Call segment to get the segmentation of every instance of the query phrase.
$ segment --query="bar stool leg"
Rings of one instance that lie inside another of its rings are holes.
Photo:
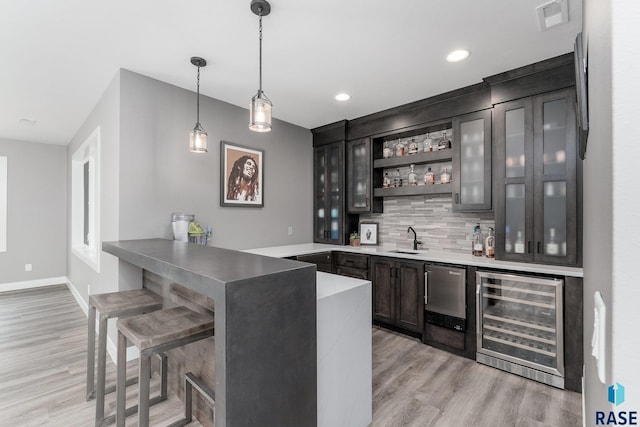
[[[138,427],[148,427],[149,423],[149,410],[150,388],[150,356],[142,353],[141,352],[139,362],[139,372],[138,379],[139,389],[138,420]]]
[[[167,400],[168,394],[167,385],[168,387],[168,361],[167,357],[165,353],[160,353],[159,356],[161,359],[161,386],[160,401],[164,401]]]
[[[104,419],[104,413],[106,364],[106,353],[107,327],[108,317],[101,314],[99,322],[98,345],[98,365],[97,374],[96,397],[96,426],[101,426]]]
[[[95,356],[95,325],[96,309],[90,302],[89,306],[88,319],[88,340],[87,363],[87,376],[86,399],[88,401],[95,398]]]
[[[116,417],[116,423],[117,427],[125,427],[126,409],[126,358],[127,338],[119,330],[118,334],[117,353],[117,381],[116,392],[117,396]]]
[[[185,421],[189,424],[192,420],[192,386],[185,375]]]

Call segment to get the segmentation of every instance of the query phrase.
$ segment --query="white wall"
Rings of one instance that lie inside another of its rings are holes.
[[[640,374],[636,365],[640,344],[636,327],[640,321],[640,289],[636,276],[638,246],[637,237],[640,232],[640,204],[637,183],[640,179],[638,164],[640,153],[637,138],[638,96],[640,92],[637,79],[637,71],[640,67],[636,46],[640,32],[637,25],[640,17],[640,5],[635,0],[584,0],[584,32],[588,57],[590,128],[586,160],[584,164],[584,316],[586,425],[595,425],[595,410],[609,411],[613,408],[607,401],[607,387],[617,381],[626,387],[626,402],[615,410],[640,410]],[[593,321],[593,295],[595,291],[601,292],[607,307],[607,352],[606,382],[602,384],[598,379],[590,345]]]
[[[30,283],[41,284],[63,283],[66,272],[66,250],[67,246],[65,220],[67,214],[66,197],[66,148],[62,146],[9,140],[0,140],[0,156],[7,157],[7,252],[0,252],[0,291],[26,286]],[[25,264],[32,264],[32,271],[25,272]]]
[[[312,136],[309,130],[275,119],[270,133],[256,133],[248,129],[248,110],[234,106],[212,98],[201,96],[200,107],[200,121],[208,134],[209,152],[205,154],[190,153],[188,149],[188,132],[196,122],[196,94],[192,92],[122,69],[121,76],[120,190],[120,239],[152,237],[169,237],[171,212],[193,213],[201,226],[213,226],[213,245],[236,249],[308,242],[312,240],[312,170],[313,166]],[[220,140],[264,150],[264,208],[220,207]],[[288,226],[293,226],[293,235],[288,235]]]

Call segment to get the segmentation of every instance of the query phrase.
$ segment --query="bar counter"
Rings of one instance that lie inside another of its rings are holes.
[[[317,426],[317,384],[316,269],[314,265],[219,248],[201,246],[164,239],[146,239],[103,243],[102,250],[119,258],[120,290],[142,287],[144,270],[213,299],[215,311],[215,348],[214,352],[216,405],[215,422],[216,427],[250,426],[313,427]]]

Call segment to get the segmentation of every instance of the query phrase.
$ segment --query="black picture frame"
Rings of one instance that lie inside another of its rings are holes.
[[[220,164],[220,206],[227,207],[247,207],[262,208],[264,205],[264,150],[252,148],[225,141],[221,141]],[[249,181],[245,178],[244,169],[250,160],[253,161],[255,177]]]
[[[581,159],[585,159],[586,155],[589,127],[588,96],[587,84],[588,78],[583,41],[582,32],[577,34],[574,46],[574,58],[576,89],[576,112],[578,128],[578,153]]]
[[[361,245],[378,245],[378,223],[372,222],[361,222],[359,225],[359,230]]]

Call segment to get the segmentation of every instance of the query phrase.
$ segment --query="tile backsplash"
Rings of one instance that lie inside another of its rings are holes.
[[[471,238],[474,226],[479,222],[484,236],[490,227],[495,228],[494,213],[464,213],[452,211],[452,198],[448,196],[405,196],[401,197],[385,197],[383,207],[384,213],[378,214],[360,214],[360,222],[378,222],[378,244],[403,248],[412,248],[413,233],[408,233],[407,229],[410,225],[415,229],[419,241],[423,242],[418,248],[460,253],[471,253]]]

